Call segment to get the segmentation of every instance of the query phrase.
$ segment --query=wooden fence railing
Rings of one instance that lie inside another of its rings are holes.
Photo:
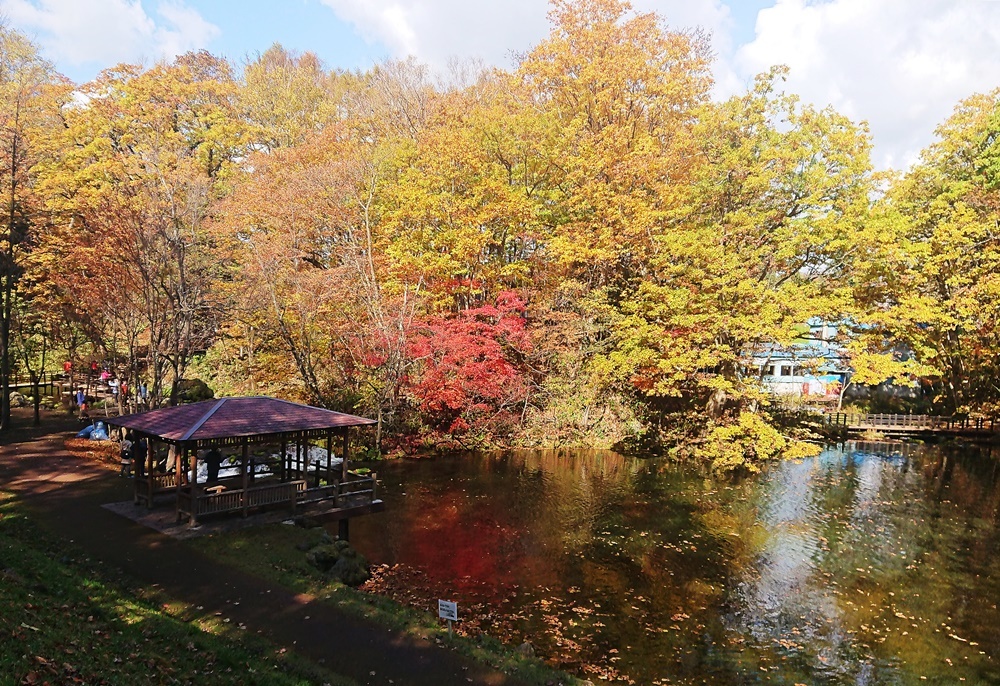
[[[294,481],[272,483],[245,489],[229,489],[218,487],[199,492],[193,498],[190,489],[183,490],[178,493],[177,508],[178,516],[186,515],[195,520],[198,516],[234,512],[245,512],[251,509],[276,505],[287,505],[294,510],[295,505],[302,500],[302,496],[306,490],[306,483],[303,479]]]
[[[1000,427],[1000,422],[993,418],[950,416],[868,413],[870,414],[834,413],[826,416],[826,423],[833,426],[860,430],[871,429],[875,430],[882,429],[900,431],[944,431],[993,432]]]
[[[135,476],[134,498],[135,504],[144,504],[150,509],[153,504],[153,499],[157,494],[171,492],[176,489],[176,477],[174,473],[156,473],[151,476],[147,474],[142,476]]]
[[[190,487],[178,491],[177,512],[179,521],[186,514],[194,524],[201,515],[239,512],[245,514],[252,509],[283,505],[288,505],[293,513],[298,505],[332,501],[335,508],[352,507],[371,504],[377,502],[377,476],[373,472],[369,477],[351,472],[348,480],[309,489],[307,480],[297,480],[286,482],[274,482],[247,488],[232,488],[222,484],[208,488],[199,487],[193,496]]]

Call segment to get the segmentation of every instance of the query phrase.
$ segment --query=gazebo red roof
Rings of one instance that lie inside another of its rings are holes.
[[[375,424],[374,420],[264,396],[223,398],[164,408],[108,419],[107,423],[136,431],[172,443],[209,441],[230,438],[241,438],[317,431]]]

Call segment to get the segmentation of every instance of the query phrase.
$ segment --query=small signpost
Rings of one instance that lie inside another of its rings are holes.
[[[452,621],[458,621],[457,603],[439,599],[438,604],[438,609],[439,617],[448,621],[449,638],[452,638]]]

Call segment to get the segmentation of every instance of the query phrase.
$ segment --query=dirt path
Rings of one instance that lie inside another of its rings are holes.
[[[179,542],[105,510],[101,505],[131,498],[131,483],[100,465],[79,460],[64,451],[63,442],[79,424],[64,416],[46,415],[41,429],[30,427],[29,414],[17,415],[13,431],[0,438],[0,482],[5,490],[14,491],[27,503],[42,525],[67,538],[94,557],[180,601],[204,608],[198,612],[207,617],[218,613],[272,640],[363,684],[425,685],[473,684],[514,686],[518,681],[426,641],[415,639],[342,614],[334,607],[303,597],[205,558]]]

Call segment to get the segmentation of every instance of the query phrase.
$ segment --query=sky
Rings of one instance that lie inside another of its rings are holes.
[[[702,27],[711,33],[715,54],[715,96],[721,99],[745,90],[757,74],[779,63],[790,67],[785,89],[820,107],[830,105],[856,121],[867,121],[874,139],[876,167],[904,169],[916,161],[920,151],[934,140],[934,128],[945,120],[963,97],[1000,87],[1000,0],[631,0],[636,12],[656,11],[670,28]],[[0,14],[9,25],[31,36],[62,73],[79,83],[92,79],[102,69],[121,62],[153,63],[191,50],[205,49],[239,63],[278,42],[290,50],[315,52],[330,68],[363,69],[386,59],[412,56],[444,72],[450,60],[472,58],[505,68],[548,33],[546,0],[0,0]]]

